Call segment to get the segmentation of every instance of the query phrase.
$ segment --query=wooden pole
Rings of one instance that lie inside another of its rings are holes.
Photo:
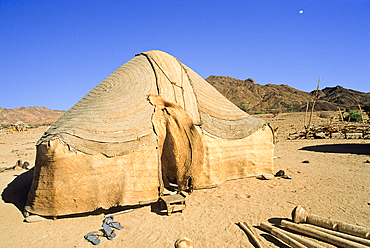
[[[247,224],[248,223],[242,222],[239,221],[239,225],[253,240],[257,246],[259,248],[263,248],[263,247],[260,241],[254,234]]]
[[[310,240],[304,238],[296,234],[291,233],[287,231],[283,231],[282,229],[283,233],[284,233],[290,237],[296,240],[302,244],[308,247],[313,248],[323,248],[325,247],[317,243]]]
[[[338,107],[341,118],[342,123],[344,120],[340,107]]]
[[[363,125],[364,123],[364,119],[362,111],[360,104],[358,104],[358,108],[359,107],[362,120]]]
[[[290,246],[294,248],[307,248],[307,247],[296,240],[290,237],[284,233],[279,229],[271,226],[267,224],[261,223],[260,222],[260,227],[265,230],[269,232]]]
[[[367,239],[370,239],[370,228],[364,227],[343,222],[333,220],[316,215],[310,213],[305,210],[299,205],[293,209],[292,214],[292,218],[295,223],[306,223],[318,226],[348,234]]]
[[[307,101],[306,108],[306,110],[304,120],[304,128],[307,129],[306,122],[308,110],[309,105],[309,101]]]
[[[311,110],[311,111],[308,127],[306,130],[306,139],[307,139],[309,134],[309,130],[311,127],[312,119],[314,108],[314,106],[316,102],[318,97],[318,93],[320,82],[321,77],[320,75],[319,79],[316,92],[315,96]]]
[[[332,235],[336,236],[349,240],[366,245],[370,247],[370,240],[368,239],[362,238],[355,236],[332,230],[309,224],[302,224],[300,225],[306,226],[310,228],[316,229],[320,231],[328,233]]]
[[[324,248],[324,247],[310,240],[304,238],[296,234],[291,233],[282,229],[275,227],[272,226],[267,224],[262,223],[261,222],[260,227],[271,233],[271,232],[273,229],[276,234],[276,232],[280,232],[297,241],[303,245],[311,248]]]
[[[281,226],[294,231],[313,237],[324,241],[341,247],[350,248],[364,248],[369,247],[343,238],[342,238],[323,232],[313,229],[309,228],[305,226],[282,220],[281,222]]]

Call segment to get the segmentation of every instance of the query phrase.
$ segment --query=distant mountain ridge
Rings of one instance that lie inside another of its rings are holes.
[[[63,115],[67,111],[57,110],[51,110],[47,108],[43,107],[21,107],[13,109],[6,109],[0,107],[0,124],[5,125],[15,123],[18,121],[22,121],[27,124],[33,125],[38,124],[49,124],[53,123]]]
[[[308,102],[312,103],[316,90],[309,93],[295,89],[287,85],[276,85],[272,84],[260,85],[255,83],[253,79],[241,80],[223,76],[211,76],[205,79],[221,93],[232,102],[247,112],[266,111],[278,111],[282,112],[291,111],[305,111]],[[338,106],[343,110],[358,110],[358,103],[362,106],[369,105],[370,103],[370,93],[365,93],[349,89],[346,89],[340,86],[328,87],[318,92],[319,98],[315,105],[315,110],[321,111],[324,110],[338,110]]]
[[[294,111],[305,111],[307,102],[312,103],[316,90],[309,93],[295,89],[287,85],[276,85],[272,84],[262,85],[256,84],[252,78],[241,80],[223,76],[211,76],[205,79],[227,98],[232,102],[247,112],[253,113],[258,111],[271,112],[277,111],[281,112]],[[350,89],[346,89],[340,86],[328,87],[318,92],[319,98],[315,105],[315,110],[319,111],[326,110],[330,110],[337,111],[339,106],[343,110],[358,110],[358,103],[362,106],[370,105],[370,93],[364,93]],[[20,121],[31,125],[40,124],[49,124],[53,123],[63,115],[66,111],[58,110],[53,110],[43,107],[23,107],[12,109],[5,109],[0,107],[0,124],[6,125]]]

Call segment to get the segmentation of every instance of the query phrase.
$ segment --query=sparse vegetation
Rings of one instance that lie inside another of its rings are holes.
[[[362,117],[360,113],[356,111],[351,111],[348,115],[344,116],[344,120],[347,121],[352,122],[356,122],[361,123],[362,121]]]
[[[242,100],[238,100],[236,103],[237,106],[244,111],[247,112],[251,110],[251,107],[248,106],[251,104],[251,102],[248,102],[244,99],[240,99]],[[252,103],[253,104],[253,101]]]
[[[261,111],[255,111],[254,114],[265,114],[265,112]]]

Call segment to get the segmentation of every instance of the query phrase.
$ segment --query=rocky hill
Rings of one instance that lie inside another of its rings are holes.
[[[295,89],[286,85],[275,85],[271,84],[263,85],[256,84],[253,79],[240,80],[229,77],[219,76],[209,76],[206,80],[232,102],[247,112],[256,112],[260,111],[269,112],[280,111],[278,112],[305,111],[308,102],[312,104],[316,90],[309,93]],[[319,97],[315,105],[315,110],[321,111],[324,110],[338,110],[339,107],[344,110],[358,110],[358,103],[362,106],[370,105],[370,93],[364,93],[344,88],[340,86],[328,87],[318,92]]]
[[[21,108],[9,109],[0,108],[0,124],[5,125],[18,122],[18,121],[22,121],[30,125],[43,124],[49,124],[53,123],[67,111],[51,110],[47,108],[43,107],[19,107]]]
[[[321,95],[320,99],[323,99],[339,106],[348,107],[350,108],[358,105],[358,104],[362,105],[366,105],[370,103],[370,93],[364,93],[357,91],[349,89],[346,89],[340,86],[335,86],[337,87],[328,87],[322,90],[321,89],[320,95]]]

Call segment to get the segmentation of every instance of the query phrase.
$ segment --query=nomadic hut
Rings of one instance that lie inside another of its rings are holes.
[[[164,189],[170,182],[178,184],[178,190],[187,189],[190,177],[195,189],[214,187],[228,180],[266,173],[273,172],[273,135],[271,130],[262,119],[255,118],[242,111],[223,96],[195,72],[172,56],[160,51],[150,51],[139,54],[118,69],[86,95],[47,130],[37,143],[37,151],[34,176],[25,210],[31,213],[46,216],[54,216],[88,212],[101,208],[107,209],[116,206],[144,204],[157,201]]]
[[[30,126],[21,121],[18,121],[18,122],[11,124],[10,123],[9,133],[16,133],[26,131],[30,128]]]

